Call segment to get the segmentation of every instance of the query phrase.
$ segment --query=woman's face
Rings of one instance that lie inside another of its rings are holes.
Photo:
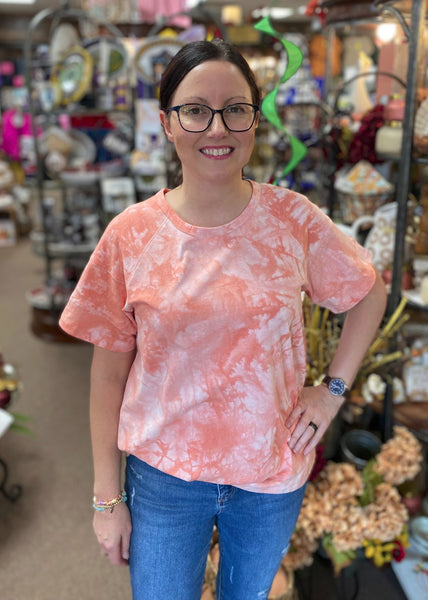
[[[189,176],[218,182],[236,176],[241,177],[242,168],[247,164],[254,146],[255,129],[257,120],[250,130],[243,132],[231,132],[225,127],[220,114],[216,113],[210,126],[206,131],[198,133],[184,131],[179,122],[177,113],[173,111],[167,115],[161,110],[161,120],[169,140],[174,143],[183,168],[183,179]],[[178,86],[172,98],[171,107],[187,103],[197,103],[204,104],[214,109],[221,109],[228,105],[241,102],[252,103],[251,89],[241,71],[234,64],[224,61],[213,60],[204,62],[190,71]]]

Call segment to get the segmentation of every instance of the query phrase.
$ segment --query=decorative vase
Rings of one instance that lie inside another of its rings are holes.
[[[381,447],[381,441],[376,435],[368,431],[364,430],[353,429],[344,434],[340,441],[341,454],[344,461],[352,464],[358,469],[363,469],[367,462],[376,456]]]
[[[398,160],[401,154],[403,135],[402,121],[386,121],[384,125],[376,132],[375,146],[376,154],[380,157],[386,160],[391,158]]]

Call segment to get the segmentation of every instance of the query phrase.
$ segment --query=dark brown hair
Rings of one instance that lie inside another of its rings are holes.
[[[174,56],[167,66],[161,78],[159,96],[161,109],[165,110],[169,108],[174,93],[181,82],[190,71],[197,66],[209,60],[217,60],[229,62],[237,66],[248,83],[252,96],[252,102],[257,105],[261,103],[260,91],[258,87],[253,73],[247,62],[237,49],[231,44],[220,39],[215,39],[211,41],[199,41],[188,43]]]

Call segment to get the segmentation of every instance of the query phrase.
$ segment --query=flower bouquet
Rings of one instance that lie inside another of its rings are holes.
[[[300,514],[290,542],[290,550],[283,560],[283,566],[296,570],[312,564],[314,552],[319,548],[320,543],[332,561],[336,576],[346,566],[352,563],[361,554],[372,560],[377,567],[393,560],[402,560],[408,545],[407,528],[408,514],[396,486],[415,477],[420,469],[422,458],[421,446],[413,434],[404,427],[396,425],[393,437],[381,446],[381,450],[360,472],[352,464],[329,462],[313,480],[308,483]]]

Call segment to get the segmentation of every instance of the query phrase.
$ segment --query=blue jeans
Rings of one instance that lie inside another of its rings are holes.
[[[134,600],[200,600],[206,562],[214,525],[219,529],[220,561],[217,582],[217,600],[262,600],[267,598],[274,577],[286,552],[302,503],[305,487],[287,494],[260,494],[245,491],[230,485],[220,485],[196,481],[186,482],[151,467],[134,456],[128,456],[126,471],[126,486],[133,527],[130,551],[130,574]]]

